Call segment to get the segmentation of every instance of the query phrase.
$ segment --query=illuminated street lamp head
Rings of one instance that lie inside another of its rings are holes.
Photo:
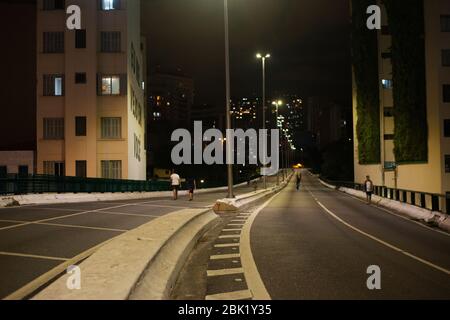
[[[266,59],[271,57],[271,56],[270,54],[266,54],[264,57],[262,54],[259,53],[255,56],[259,59],[264,59],[262,58]]]

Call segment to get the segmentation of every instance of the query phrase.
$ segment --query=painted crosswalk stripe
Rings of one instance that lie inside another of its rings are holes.
[[[205,299],[208,300],[244,300],[251,299],[253,298],[252,293],[248,290],[243,290],[241,291],[223,293],[211,295],[206,296]]]
[[[224,229],[221,231],[226,232],[233,232],[242,231],[242,229]]]
[[[209,258],[212,260],[220,260],[225,259],[240,258],[240,254],[226,254],[222,255],[214,255]]]
[[[243,268],[233,268],[231,269],[226,269],[212,270],[208,270],[207,272],[207,276],[209,277],[224,276],[229,275],[240,274],[244,273],[244,272]]]

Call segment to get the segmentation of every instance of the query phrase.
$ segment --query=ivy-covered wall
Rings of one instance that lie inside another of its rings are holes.
[[[394,112],[395,126],[394,143],[395,147],[394,152],[397,163],[424,162],[428,161],[428,129],[427,124],[426,101],[425,58],[424,25],[424,0],[410,0],[406,1],[392,0],[384,0],[389,22],[389,26],[392,37],[392,49]]]
[[[380,163],[381,154],[380,149],[380,104],[378,74],[378,50],[377,31],[367,29],[367,7],[371,5],[376,4],[376,0],[352,0],[352,53],[353,67],[357,96],[357,114],[358,120],[356,126],[356,132],[359,144],[359,164],[375,164]]]

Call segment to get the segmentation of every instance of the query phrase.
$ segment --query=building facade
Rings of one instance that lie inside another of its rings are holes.
[[[396,130],[400,130],[396,124],[396,117],[404,117],[396,108],[394,101],[394,91],[397,84],[393,81],[392,38],[387,11],[380,1],[378,2],[382,10],[382,29],[378,31],[377,37],[378,51],[378,74],[380,106],[379,112],[380,120],[380,162],[371,164],[361,164],[359,153],[359,144],[357,132],[358,115],[357,108],[357,97],[359,93],[354,80],[353,101],[355,153],[355,182],[363,182],[369,174],[376,185],[399,189],[447,195],[447,200],[450,193],[450,71],[450,2],[443,0],[425,0],[423,4],[425,61],[424,65],[425,75],[424,79],[426,96],[425,101],[426,106],[427,146],[427,155],[423,161],[399,161],[396,157],[396,145],[395,140]],[[410,141],[411,147],[419,141]],[[418,69],[422,61],[417,61]],[[417,113],[416,118],[422,117]]]
[[[37,12],[37,172],[41,174],[120,179],[141,180],[146,179],[146,162],[145,139],[146,124],[145,85],[146,74],[145,69],[146,44],[140,33],[140,0],[66,0],[38,0]],[[66,26],[66,5],[78,5],[81,9],[82,30],[69,30]]]

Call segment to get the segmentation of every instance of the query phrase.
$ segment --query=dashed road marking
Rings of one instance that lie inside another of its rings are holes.
[[[222,239],[232,239],[239,238],[242,236],[238,235],[222,235],[217,238]]]
[[[206,296],[206,300],[234,300],[245,300],[252,299],[253,297],[252,293],[248,290],[243,290],[241,291],[231,292],[218,294]]]
[[[227,269],[211,270],[207,270],[207,276],[210,277],[224,276],[227,275],[240,274],[244,273],[244,272],[243,268],[230,268],[232,269]]]
[[[221,260],[225,259],[240,258],[240,254],[226,254],[222,255],[214,255],[209,258],[212,260]]]
[[[233,243],[229,244],[218,244],[214,245],[214,247],[219,248],[224,248],[235,247],[239,247],[240,244],[238,243]]]

